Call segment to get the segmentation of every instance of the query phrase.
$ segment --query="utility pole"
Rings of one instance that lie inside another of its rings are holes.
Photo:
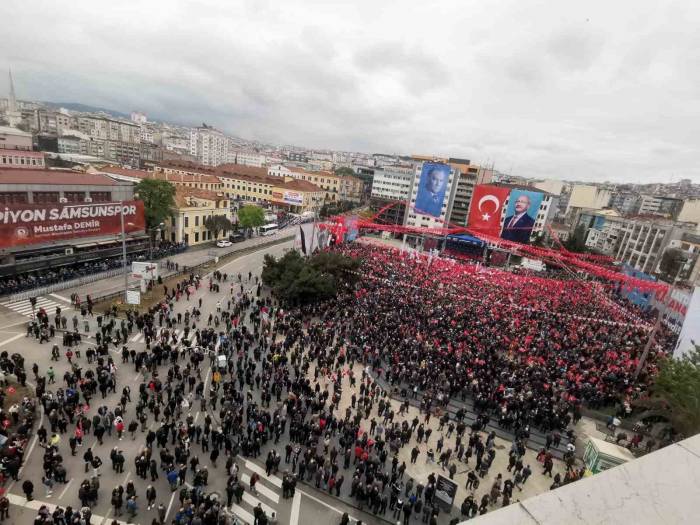
[[[128,279],[127,262],[126,239],[125,233],[124,212],[124,203],[121,201],[120,212],[122,245],[124,287],[124,300],[125,304],[127,299],[126,299],[128,288]]]

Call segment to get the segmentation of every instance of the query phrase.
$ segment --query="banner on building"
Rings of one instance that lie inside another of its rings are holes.
[[[450,166],[445,164],[426,162],[422,167],[414,208],[417,213],[439,217],[441,216],[450,174]]]
[[[303,194],[295,191],[285,190],[283,193],[283,201],[288,204],[295,205],[303,205]]]
[[[501,238],[519,243],[526,244],[530,243],[530,238],[543,198],[543,193],[518,189],[513,189],[510,193],[508,206],[506,211],[506,215],[501,233]]]
[[[126,202],[67,204],[14,204],[0,207],[0,248],[4,248],[54,242],[63,242],[77,238],[107,235],[121,233],[121,214],[124,213],[124,228],[126,233],[145,231],[145,221],[143,201],[124,201]]]
[[[502,210],[511,190],[509,188],[490,185],[476,185],[472,198],[468,221],[468,226],[473,229],[486,234],[496,236],[500,235]]]

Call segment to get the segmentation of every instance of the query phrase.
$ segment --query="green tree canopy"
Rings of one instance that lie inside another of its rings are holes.
[[[662,362],[659,373],[651,390],[651,401],[659,400],[667,410],[663,412],[669,419],[674,429],[686,436],[690,436],[700,432],[700,348],[697,344],[681,358],[677,359],[669,357]]]
[[[245,205],[240,208],[237,214],[239,223],[242,228],[252,228],[261,226],[265,224],[264,211],[261,207],[252,205]]]
[[[262,274],[263,283],[271,288],[275,296],[289,304],[304,304],[330,298],[335,296],[340,283],[354,280],[355,276],[345,270],[355,270],[360,262],[339,254],[322,252],[308,259],[299,254],[295,249],[287,253],[279,259],[267,254],[264,259]]]
[[[166,219],[172,216],[175,205],[175,186],[166,181],[151,179],[143,179],[136,185],[134,189],[138,199],[144,202],[146,222],[148,228],[155,228]]]
[[[354,170],[348,167],[340,167],[335,169],[335,175],[343,177],[344,176],[354,176],[355,174]]]
[[[223,215],[212,215],[204,219],[204,225],[212,234],[214,238],[217,238],[219,233],[223,231],[225,233],[232,230],[233,226],[231,222],[228,218]]]

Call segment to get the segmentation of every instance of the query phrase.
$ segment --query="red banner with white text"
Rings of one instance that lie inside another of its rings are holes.
[[[123,201],[125,202],[61,204],[14,204],[0,207],[0,248],[55,242],[65,243],[67,239],[115,234],[121,233],[121,214],[124,213],[124,229],[126,233],[145,231],[145,215],[142,201]]]

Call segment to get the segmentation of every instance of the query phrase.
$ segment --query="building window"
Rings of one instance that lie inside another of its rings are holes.
[[[28,196],[26,192],[0,192],[0,203],[5,204],[20,204],[28,202]]]
[[[64,192],[64,197],[68,203],[81,203],[85,201],[85,193],[83,192]]]
[[[195,232],[195,241],[194,241],[195,243],[199,242],[199,232]]]
[[[40,204],[51,203],[58,203],[60,195],[59,192],[33,192],[33,199],[34,203]]]
[[[186,216],[184,218],[184,225],[185,227],[189,227],[189,218],[190,217]]]
[[[93,202],[111,202],[111,192],[105,191],[91,191],[90,196]]]
[[[195,226],[199,226],[199,216],[195,216]]]

